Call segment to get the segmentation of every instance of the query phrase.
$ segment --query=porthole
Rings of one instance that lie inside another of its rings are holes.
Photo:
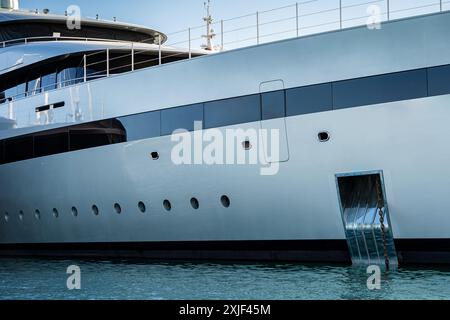
[[[171,211],[172,207],[171,202],[168,200],[164,200],[163,204],[164,208],[168,211]]]
[[[159,158],[159,153],[157,152],[152,152],[151,154],[151,158],[154,160],[158,160]]]
[[[138,203],[138,207],[141,213],[145,213],[146,212],[146,208],[145,203],[141,201],[141,202]]]
[[[320,142],[328,142],[330,139],[330,134],[328,132],[324,131],[318,134],[318,138]]]
[[[78,211],[76,207],[72,207],[71,210],[73,216],[76,217],[78,216]]]
[[[229,208],[231,204],[229,197],[225,195],[224,194],[221,198],[221,202],[222,204],[225,208]]]
[[[121,214],[122,212],[122,210],[120,204],[116,203],[114,205],[114,210],[115,210],[117,214]]]
[[[92,211],[95,216],[98,216],[99,214],[99,208],[95,205],[92,206]]]
[[[39,220],[41,219],[41,215],[40,210],[36,209],[35,212],[35,217],[38,221]]]
[[[198,199],[194,198],[193,197],[190,201],[191,205],[195,210],[199,209],[199,203]]]
[[[250,141],[246,140],[247,141],[242,142],[242,147],[246,150],[250,150],[252,147],[252,145]]]
[[[4,217],[5,221],[8,222],[9,222],[9,213],[7,212],[5,212]]]
[[[53,214],[55,218],[58,218],[59,217],[59,213],[57,209],[55,208],[53,208]]]

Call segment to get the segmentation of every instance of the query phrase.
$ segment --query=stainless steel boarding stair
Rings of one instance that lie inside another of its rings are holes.
[[[384,266],[388,269],[396,267],[398,262],[384,189],[383,181],[381,173],[374,174],[350,175],[337,176],[337,182],[341,205],[341,211],[345,229],[346,236],[352,261],[354,265],[377,265]]]

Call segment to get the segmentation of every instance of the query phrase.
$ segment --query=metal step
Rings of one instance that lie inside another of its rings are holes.
[[[398,262],[385,194],[382,173],[378,173],[337,175],[337,182],[338,191],[340,199],[341,212],[350,253],[354,265],[377,265],[384,266],[388,269],[396,267]]]

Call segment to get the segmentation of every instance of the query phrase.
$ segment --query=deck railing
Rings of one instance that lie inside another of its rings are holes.
[[[402,7],[406,2],[402,0],[376,0],[347,4],[350,0],[310,0],[228,19],[220,20],[212,23],[213,30],[219,30],[213,38],[217,43],[209,53],[218,52],[285,39],[305,36],[318,33],[366,25],[374,28],[377,23],[381,28],[383,22],[414,16],[447,11],[450,10],[450,0],[420,0],[421,5]],[[43,37],[12,40],[8,42],[3,42],[3,47],[10,45],[35,41],[56,41],[60,40],[103,41],[124,43],[124,46],[116,46],[114,50],[128,51],[122,55],[111,57],[109,52],[113,49],[100,50],[93,53],[85,54],[80,62],[83,67],[84,74],[81,78],[67,80],[65,84],[84,82],[102,77],[110,77],[117,68],[128,68],[133,71],[144,63],[151,63],[158,65],[165,63],[165,59],[172,59],[177,57],[192,58],[196,48],[200,49],[205,39],[206,26],[202,25],[166,34],[173,41],[162,44],[160,37],[145,39],[142,43],[153,40],[157,48],[136,50],[137,43],[126,42],[117,40],[86,38],[62,37]],[[157,56],[147,60],[135,62],[136,55],[151,52]],[[103,63],[106,69],[88,73],[88,68]],[[111,61],[127,58],[128,62],[111,68]],[[107,55],[105,60],[88,61],[97,55]],[[167,47],[174,47],[184,49],[177,52],[167,52]],[[45,91],[45,88],[40,88],[37,92],[27,91],[28,95]],[[321,4],[323,8],[319,10],[314,10],[314,4]],[[23,97],[25,92],[16,96]]]

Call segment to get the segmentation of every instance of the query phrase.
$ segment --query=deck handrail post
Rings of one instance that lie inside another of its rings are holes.
[[[191,28],[188,28],[189,45],[189,59],[193,58],[192,57],[191,42]]]
[[[387,20],[390,21],[390,0],[387,0]]]
[[[342,0],[340,0],[339,3],[339,10],[340,20],[339,18],[340,24],[340,29],[344,28],[343,27],[343,15]]]
[[[84,54],[83,59],[83,73],[84,73],[83,77],[83,81],[86,82],[87,82],[87,56],[88,55]]]
[[[110,75],[110,52],[109,48],[107,49],[106,50],[106,65],[107,63],[106,67],[107,71],[106,69],[106,76],[109,77]]]
[[[297,1],[296,6],[296,36],[299,37],[299,4]]]
[[[159,65],[163,64],[162,63],[162,54],[161,39],[161,35],[158,35],[158,44],[159,50],[158,48],[159,54]]]
[[[257,43],[259,46],[260,41],[260,37],[259,22],[259,12],[256,12],[256,27],[257,31],[256,29],[257,33]]]
[[[225,50],[224,49],[224,21],[222,18],[221,23],[221,51]]]
[[[131,70],[134,71],[135,69],[135,56],[134,43],[131,43]]]

